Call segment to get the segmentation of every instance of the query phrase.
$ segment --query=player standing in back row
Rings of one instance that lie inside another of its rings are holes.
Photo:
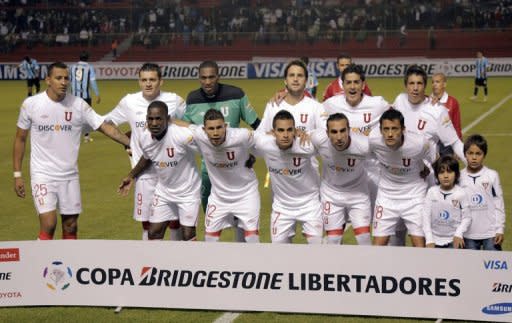
[[[98,87],[96,81],[96,77],[94,67],[88,63],[89,55],[87,52],[84,51],[80,53],[79,60],[76,64],[72,65],[70,69],[71,91],[72,94],[83,99],[92,107],[92,100],[89,89],[92,88],[96,96],[96,104],[100,104],[101,100]],[[94,139],[90,138],[88,131],[84,135],[84,141],[89,142]]]
[[[244,91],[236,86],[220,83],[219,67],[217,63],[213,61],[204,61],[199,66],[199,80],[201,87],[189,93],[186,100],[186,111],[182,119],[196,125],[203,125],[204,117],[205,113],[210,109],[214,109],[220,111],[224,117],[225,121],[229,127],[238,128],[241,120],[255,129],[259,126],[260,120]],[[211,190],[211,184],[204,161],[202,161],[201,168],[201,200],[203,211],[206,211],[208,200]],[[236,240],[240,242],[245,242],[243,230],[236,230]]]
[[[148,106],[151,102],[158,100],[163,102],[167,105],[170,118],[182,118],[185,107],[183,99],[175,93],[169,92],[162,92],[161,87],[163,83],[162,75],[160,67],[156,64],[152,63],[144,63],[139,71],[139,78],[138,83],[141,91],[124,96],[116,107],[106,115],[106,119],[117,125],[129,123],[131,131],[131,165],[134,167],[142,155],[142,150],[140,146],[140,139],[143,132],[147,125],[146,121],[146,117]],[[142,239],[147,241],[148,237],[150,209],[157,180],[156,170],[152,165],[143,174],[136,179],[135,187],[134,210],[133,216],[135,220],[141,222],[143,228]],[[171,221],[171,240],[180,240],[179,221]]]

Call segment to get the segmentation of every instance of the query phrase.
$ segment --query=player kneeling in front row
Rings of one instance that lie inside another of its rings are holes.
[[[326,231],[328,244],[342,244],[346,214],[350,218],[358,245],[371,245],[370,230],[371,208],[368,176],[364,164],[369,152],[368,138],[364,135],[350,132],[349,119],[342,113],[336,113],[329,116],[327,123],[327,131],[320,129],[314,130],[311,134],[311,141],[321,157],[323,166],[320,193],[322,205],[324,226]]]
[[[302,222],[303,232],[308,242],[317,244],[321,243],[323,230],[319,192],[319,180],[317,170],[312,166],[311,157],[315,155],[314,148],[310,145],[306,147],[301,147],[299,138],[295,138],[296,131],[294,118],[290,112],[281,109],[273,118],[273,135],[261,133],[255,133],[255,152],[264,158],[270,174],[273,196],[271,223],[271,239],[273,243],[290,243],[295,233],[296,222]]]
[[[204,127],[192,126],[195,141],[203,157],[212,185],[211,193],[208,198],[208,202],[205,217],[205,241],[218,241],[223,229],[232,226],[235,217],[239,226],[244,229],[245,242],[259,242],[259,229],[260,197],[257,178],[253,169],[246,167],[245,163],[249,158],[249,150],[253,145],[253,131],[243,128],[228,128],[222,113],[214,109],[210,109],[204,114]]]
[[[155,190],[150,215],[149,240],[163,239],[167,227],[170,221],[179,220],[183,231],[183,240],[189,241],[196,240],[196,228],[200,202],[200,178],[196,166],[194,154],[197,149],[193,144],[192,132],[186,128],[177,126],[173,124],[169,125],[168,107],[163,101],[154,101],[148,105],[147,116],[147,128],[141,136],[140,141],[143,154],[137,164],[122,181],[118,190],[123,196],[128,193],[136,177],[140,174],[152,163],[157,170],[158,180]]]

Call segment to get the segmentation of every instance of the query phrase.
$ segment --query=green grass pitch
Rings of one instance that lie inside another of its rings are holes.
[[[79,162],[82,197],[84,210],[79,220],[79,239],[140,239],[141,232],[140,224],[132,220],[133,197],[121,198],[115,192],[121,178],[129,172],[129,163],[123,148],[99,133],[93,133],[94,142],[81,145]],[[512,138],[512,98],[501,102],[511,94],[512,78],[489,78],[489,102],[473,102],[469,100],[473,89],[473,78],[453,78],[448,80],[448,92],[460,101],[463,129],[484,113],[502,102],[498,109],[470,129],[465,134],[482,133],[489,141],[489,153],[484,163],[499,172],[504,192],[507,217],[507,227],[505,235],[504,250],[512,251],[512,235],[510,215],[512,200],[512,175],[508,163],[509,142]],[[32,240],[37,237],[38,223],[31,197],[20,199],[15,196],[12,177],[12,146],[15,133],[19,107],[26,94],[25,81],[1,81],[0,91],[2,102],[0,106],[2,117],[0,121],[0,152],[4,156],[0,161],[0,178],[4,178],[0,188],[0,240]],[[78,322],[96,321],[101,322],[119,321],[126,322],[212,322],[224,312],[156,309],[126,309],[117,315],[109,308],[63,307],[31,307],[27,308],[0,308],[0,322],[67,322],[71,318]],[[432,322],[432,320],[417,320],[339,316],[282,314],[272,313],[243,313],[236,322],[326,322]],[[266,103],[276,90],[283,87],[282,79],[269,80],[226,80],[222,82],[239,86],[244,89],[261,118]],[[99,82],[102,103],[93,107],[98,113],[103,114],[111,110],[126,93],[139,91],[136,80],[122,81],[103,81]],[[262,188],[265,171],[263,160],[258,159],[256,166],[262,194],[261,223],[260,235],[262,242],[269,242],[270,190]],[[398,93],[404,90],[401,78],[387,79],[370,79],[369,85],[375,95],[383,95],[390,103]],[[165,80],[162,90],[175,92],[185,98],[188,92],[200,86],[197,80]],[[25,155],[23,173],[28,184],[29,148]],[[318,91],[320,97],[330,79],[321,79]],[[230,229],[223,233],[222,240],[231,241],[233,236]],[[198,237],[202,241],[204,234],[201,215]],[[350,231],[346,236],[346,243],[356,243]],[[304,239],[298,234],[295,242],[304,243]],[[60,228],[55,236],[60,239]]]

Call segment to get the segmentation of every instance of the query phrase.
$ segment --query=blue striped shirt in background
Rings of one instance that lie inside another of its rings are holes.
[[[487,77],[486,73],[487,73],[488,64],[489,66],[488,59],[485,57],[481,57],[483,58],[478,58],[476,61],[476,78],[485,78]]]
[[[99,96],[99,92],[96,81],[95,71],[93,66],[87,62],[79,61],[78,63],[71,66],[70,73],[71,88],[72,94],[78,97],[85,99],[90,99],[89,87],[92,88],[96,96]]]
[[[24,60],[19,64],[19,68],[25,71],[27,79],[34,79],[39,77],[39,72],[40,68],[38,62],[34,59],[30,59],[30,63],[25,60]]]

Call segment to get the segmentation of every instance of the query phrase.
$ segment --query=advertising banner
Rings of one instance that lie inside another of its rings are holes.
[[[360,246],[250,244],[158,241],[58,240],[54,241],[21,241],[0,243],[0,306],[61,305],[174,308],[249,311],[316,313],[460,319],[489,321],[512,322],[512,252],[482,252],[467,250],[425,249]]]
[[[381,77],[403,77],[408,65],[419,64],[431,75],[436,72],[443,72],[451,77],[475,77],[475,59],[470,58],[458,59],[431,59],[420,57],[418,58],[395,58],[381,59],[375,58],[371,59],[363,58],[354,60],[356,64],[361,64],[368,78]],[[249,62],[231,61],[218,61],[220,77],[224,79],[249,79],[272,78],[283,78],[286,65],[290,58],[256,58]],[[100,62],[92,62],[95,68],[97,79],[137,79],[139,69],[143,62]],[[162,78],[167,79],[198,79],[198,67],[201,62],[158,62],[162,69]],[[311,58],[309,67],[316,72],[318,78],[334,78],[338,76],[335,58],[329,59],[317,59]],[[512,76],[512,58],[490,58],[490,66],[489,77],[498,76]],[[1,63],[0,68],[0,80],[18,80],[27,78],[24,72],[18,68],[18,63]],[[41,63],[41,78],[45,77],[47,73],[47,68],[50,63]],[[66,62],[69,66],[75,62]]]

